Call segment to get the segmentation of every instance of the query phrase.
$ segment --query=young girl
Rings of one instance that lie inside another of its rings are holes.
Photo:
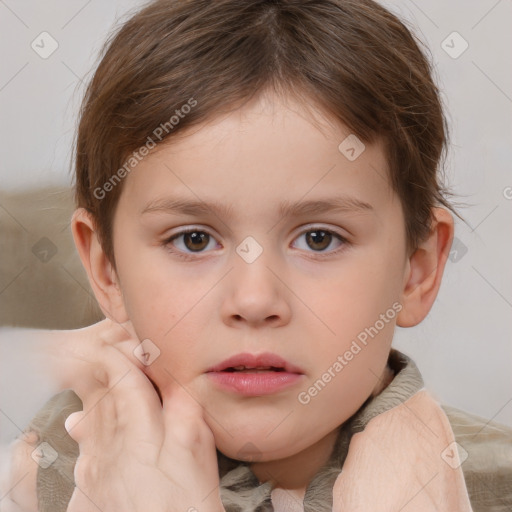
[[[505,511],[512,506],[511,430],[439,404],[425,391],[419,370],[408,357],[391,348],[395,326],[414,327],[426,317],[436,297],[453,237],[453,220],[438,173],[446,141],[445,121],[429,63],[412,35],[398,19],[372,0],[160,0],[150,3],[125,23],[109,42],[83,101],[76,145],[76,206],[71,225],[75,243],[106,320],[81,330],[49,332],[42,345],[43,360],[61,389],[38,413],[14,448],[11,507],[43,511],[332,511]]]

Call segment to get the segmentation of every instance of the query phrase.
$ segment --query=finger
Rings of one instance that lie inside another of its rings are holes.
[[[163,403],[164,419],[173,421],[173,417],[177,416],[183,419],[195,419],[202,416],[203,412],[203,407],[186,386],[176,383],[169,394],[167,393]]]
[[[80,453],[100,457],[104,457],[106,453],[114,453],[119,446],[126,445],[125,438],[117,420],[116,404],[111,393],[108,393],[95,402],[93,406],[89,409],[72,414],[66,419],[65,426],[69,434],[80,446]]]
[[[134,347],[140,343],[139,338],[130,320],[120,323],[107,319],[97,326],[97,331],[93,334],[106,343],[111,345],[122,344],[128,342]]]
[[[159,396],[148,377],[116,348],[112,346],[104,345],[101,352],[101,362],[92,369],[93,375],[89,377],[89,381],[94,380],[93,384],[85,379],[74,386],[75,391],[82,399],[84,410],[87,414],[94,409],[94,415],[105,419],[96,421],[100,430],[103,421],[104,428],[112,428],[115,424],[120,430],[124,430],[128,438],[152,444],[163,440],[164,430],[162,408]],[[110,420],[106,420],[110,415],[114,417]]]
[[[71,338],[68,343],[61,343],[53,348],[54,353],[58,353],[55,370],[61,374],[61,381],[66,382],[81,398],[90,394],[98,388],[108,389],[121,379],[123,375],[133,368],[140,368],[139,362],[133,354],[133,350],[139,343],[137,339],[132,339],[130,334],[113,321],[107,319],[95,325],[93,329]],[[121,343],[124,344],[121,350]]]
[[[69,415],[66,419],[64,425],[66,430],[70,436],[75,442],[79,443],[82,441],[84,433],[83,429],[84,425],[81,425],[82,421],[84,417],[84,411],[76,412]]]
[[[140,436],[141,430],[150,428],[151,423],[163,424],[160,399],[151,382],[141,369],[140,369],[117,348],[104,343],[93,347],[96,353],[91,353],[90,346],[71,349],[74,356],[64,356],[61,371],[69,374],[70,386],[83,402],[83,410],[87,413],[99,403],[109,398],[108,404],[113,399],[111,406],[125,426],[130,428]]]
[[[82,353],[80,356],[74,354],[67,357],[62,361],[61,371],[66,374],[65,379],[68,381],[69,385],[82,400],[85,410],[92,405],[90,400],[94,399],[97,400],[99,395],[106,392],[120,381],[135,366],[115,349],[108,346],[97,346],[95,352],[91,352],[87,349],[87,354]]]
[[[211,495],[211,491],[219,485],[218,465],[214,434],[204,420],[204,409],[184,387],[178,386],[171,395],[164,399],[164,413],[166,432],[163,448],[159,454],[159,463],[166,474],[185,488],[193,485],[197,492],[205,496],[210,495],[210,500],[215,500],[215,495]]]
[[[154,357],[153,351],[160,351],[150,339],[145,338],[141,341],[133,326],[132,322],[129,320],[123,323],[117,323],[110,320],[104,324],[98,334],[105,343],[117,349],[128,359],[143,372],[146,373],[148,365],[143,356],[149,356]]]
[[[162,407],[159,396],[148,377],[139,369],[133,366],[129,373],[125,374],[115,387],[111,388],[117,420],[121,428],[125,430],[128,437],[153,444],[158,443],[162,444],[165,430]]]
[[[211,431],[204,421],[204,411],[202,406],[190,393],[185,387],[179,385],[175,387],[170,395],[166,395],[163,405],[163,411],[164,423],[167,435],[165,439],[165,443],[171,445],[177,442],[186,449],[196,449],[205,441]]]
[[[77,330],[77,332],[69,331],[66,337],[58,336],[50,340],[45,347],[45,357],[44,364],[45,368],[58,382],[63,389],[72,388],[77,382],[81,382],[85,383],[88,379],[84,380],[88,373],[93,373],[98,372],[96,376],[100,381],[107,379],[101,375],[101,371],[92,369],[100,367],[97,363],[101,360],[102,347],[104,343],[101,339],[91,333]]]
[[[109,319],[96,324],[85,336],[74,338],[69,345],[61,347],[61,372],[68,374],[69,385],[82,400],[84,416],[80,417],[80,424],[76,426],[71,417],[69,425],[73,432],[72,437],[79,439],[84,445],[84,438],[88,435],[92,437],[105,436],[106,440],[116,428],[123,430],[128,439],[133,439],[155,445],[163,442],[164,430],[161,401],[153,385],[141,368],[142,364],[133,354],[132,346],[138,346],[138,340],[132,338],[134,332],[130,321],[123,327]]]

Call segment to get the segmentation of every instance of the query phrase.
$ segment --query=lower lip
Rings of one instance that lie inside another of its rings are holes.
[[[225,372],[220,371],[216,372],[208,372],[207,374],[220,388],[246,396],[258,396],[272,394],[297,383],[303,375],[295,373],[270,371],[266,372],[251,373],[247,372]]]

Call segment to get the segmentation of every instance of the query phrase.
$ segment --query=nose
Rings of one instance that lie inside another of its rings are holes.
[[[225,292],[221,310],[223,321],[231,327],[241,327],[245,325],[253,327],[261,327],[265,326],[278,327],[285,325],[290,321],[291,311],[289,300],[292,294],[285,285],[286,279],[282,269],[264,252],[254,261],[249,263],[235,254],[233,270],[229,274],[229,280],[226,284],[228,288]]]

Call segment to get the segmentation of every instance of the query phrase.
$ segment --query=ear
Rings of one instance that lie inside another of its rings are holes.
[[[419,246],[409,258],[406,271],[401,299],[402,309],[397,318],[397,324],[401,327],[410,327],[418,324],[426,317],[432,306],[439,290],[446,262],[449,255],[454,233],[454,223],[451,213],[442,207],[432,209],[433,219],[430,233],[427,239],[423,242]]]
[[[123,297],[115,270],[105,254],[99,240],[92,215],[82,207],[74,212],[71,222],[71,227],[75,244],[79,253],[82,263],[87,273],[90,284],[101,308],[106,317],[119,323],[123,323],[129,320],[124,305]]]

